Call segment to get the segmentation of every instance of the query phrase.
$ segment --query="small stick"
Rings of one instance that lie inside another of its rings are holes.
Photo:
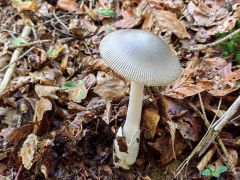
[[[15,50],[14,51],[9,64],[11,64],[5,73],[4,77],[3,78],[2,82],[0,86],[0,97],[2,93],[5,90],[9,83],[12,77],[16,67],[16,58],[17,60],[20,55],[22,50],[22,48],[19,48]],[[23,29],[23,30],[20,37],[25,38],[25,39],[30,35],[31,31],[31,27],[26,25]],[[14,64],[13,62],[14,62],[15,62]]]
[[[55,12],[55,10],[53,10],[53,15],[56,20],[68,31],[69,31],[69,29],[57,16]]]
[[[14,180],[20,180],[21,178],[22,172],[23,174],[23,168],[24,170],[23,165],[20,165],[20,166],[17,173],[16,178],[15,176]]]
[[[209,127],[207,131],[201,140],[191,153],[181,164],[176,171],[177,172],[175,176],[177,176],[190,160],[195,154],[199,152],[214,141],[218,136],[221,130],[227,123],[238,110],[239,110],[240,106],[240,95],[224,114],[222,117]]]
[[[222,128],[226,125],[229,119],[239,110],[240,106],[240,95],[230,107],[219,120],[214,123],[211,128],[212,130],[220,132]]]
[[[13,50],[17,48],[22,48],[32,46],[39,44],[48,43],[46,42],[51,42],[54,40],[50,39],[43,39],[45,40],[41,40],[33,41],[31,42],[18,45],[7,46],[9,47],[6,49]],[[74,37],[68,37],[70,38],[65,38],[59,40],[61,41],[66,41],[74,39]],[[1,50],[4,48],[0,47],[0,51]]]
[[[33,41],[31,42],[18,45],[7,46],[9,47],[6,49],[13,50],[17,48],[22,48],[32,46],[38,44],[42,44],[47,42],[51,42],[53,40],[51,39],[43,39],[45,40],[41,40]],[[0,46],[0,51],[2,49]]]
[[[18,56],[20,57],[16,59],[11,63],[10,63],[6,66],[1,69],[0,68],[0,72],[4,71],[5,70],[14,63],[15,63],[19,60],[23,58],[23,57],[34,49],[34,47],[32,47],[29,49],[20,56]]]
[[[198,93],[198,95],[199,99],[202,112],[201,115],[202,113],[203,119],[204,121],[206,126],[209,128],[210,124],[208,119],[207,118],[204,106],[202,98],[201,93]]]
[[[214,123],[217,117],[220,110],[221,105],[222,101],[222,97],[221,96],[218,104],[217,112],[216,112],[212,122]]]
[[[198,45],[185,49],[188,51],[200,51],[206,49],[206,48],[215,46],[222,43],[227,40],[231,39],[232,37],[240,33],[240,28],[238,29],[224,37],[214,42],[208,44],[202,45]]]
[[[229,168],[232,172],[235,172],[234,167],[232,165],[230,156],[225,146],[220,137],[215,138],[217,139],[218,144],[221,148],[226,158],[223,158],[221,155],[220,150],[217,146],[216,149],[217,147],[217,152],[219,153],[221,158]],[[203,102],[202,98],[200,93],[198,93],[199,98],[202,111],[202,114],[201,112],[197,112],[201,114],[199,114],[203,119],[207,128],[209,128],[211,124],[209,122],[207,118]],[[226,159],[229,159],[227,162]],[[200,156],[202,154],[201,152]],[[220,106],[219,107],[220,109]]]

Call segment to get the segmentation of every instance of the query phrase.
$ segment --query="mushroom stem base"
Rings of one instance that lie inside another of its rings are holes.
[[[140,130],[136,130],[134,133],[133,132],[131,137],[127,137],[128,139],[125,138],[123,134],[123,129],[124,128],[120,127],[116,135],[116,139],[114,141],[114,147],[113,158],[114,164],[116,167],[120,167],[124,169],[129,169],[129,166],[135,163],[136,159],[138,155],[140,138]]]

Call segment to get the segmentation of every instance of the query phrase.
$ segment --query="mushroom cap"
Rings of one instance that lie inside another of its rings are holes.
[[[180,62],[179,61],[175,54],[165,42],[165,41],[160,38],[152,33],[143,30],[133,29],[127,29],[123,30],[118,30],[111,33],[105,36],[102,40],[99,47],[100,53],[102,57],[112,69],[125,78],[129,80],[144,84],[150,86],[160,86],[168,84],[172,82],[177,79],[180,74],[181,70]]]

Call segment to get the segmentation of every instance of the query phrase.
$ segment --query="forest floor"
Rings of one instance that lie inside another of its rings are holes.
[[[239,159],[240,133],[239,89],[240,85],[240,0],[142,0],[84,0],[0,0],[0,116],[1,120],[0,135],[0,179],[26,180],[31,179],[88,179],[151,180],[180,179],[240,179],[240,163]],[[99,54],[99,43],[104,36],[118,29],[143,29],[162,37],[176,53],[182,65],[182,74],[173,84],[163,87],[145,87],[141,127],[140,151],[136,162],[129,171],[114,167],[112,158],[113,150],[113,142],[117,129],[124,123],[128,105],[130,83],[111,70]]]

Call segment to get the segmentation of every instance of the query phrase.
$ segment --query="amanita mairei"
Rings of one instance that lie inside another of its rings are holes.
[[[130,96],[126,120],[123,126],[119,128],[114,141],[114,151],[113,155],[114,159],[114,163],[117,167],[121,167],[125,169],[129,169],[129,166],[135,162],[138,154],[140,135],[140,126],[142,107],[144,85],[151,86],[162,86],[171,83],[178,78],[181,71],[180,61],[169,47],[162,39],[150,32],[134,29],[130,29],[128,30],[118,30],[109,34],[102,39],[99,48],[101,56],[114,71],[131,81],[131,85]],[[125,138],[127,147],[127,151],[123,151],[118,140],[121,138]]]

